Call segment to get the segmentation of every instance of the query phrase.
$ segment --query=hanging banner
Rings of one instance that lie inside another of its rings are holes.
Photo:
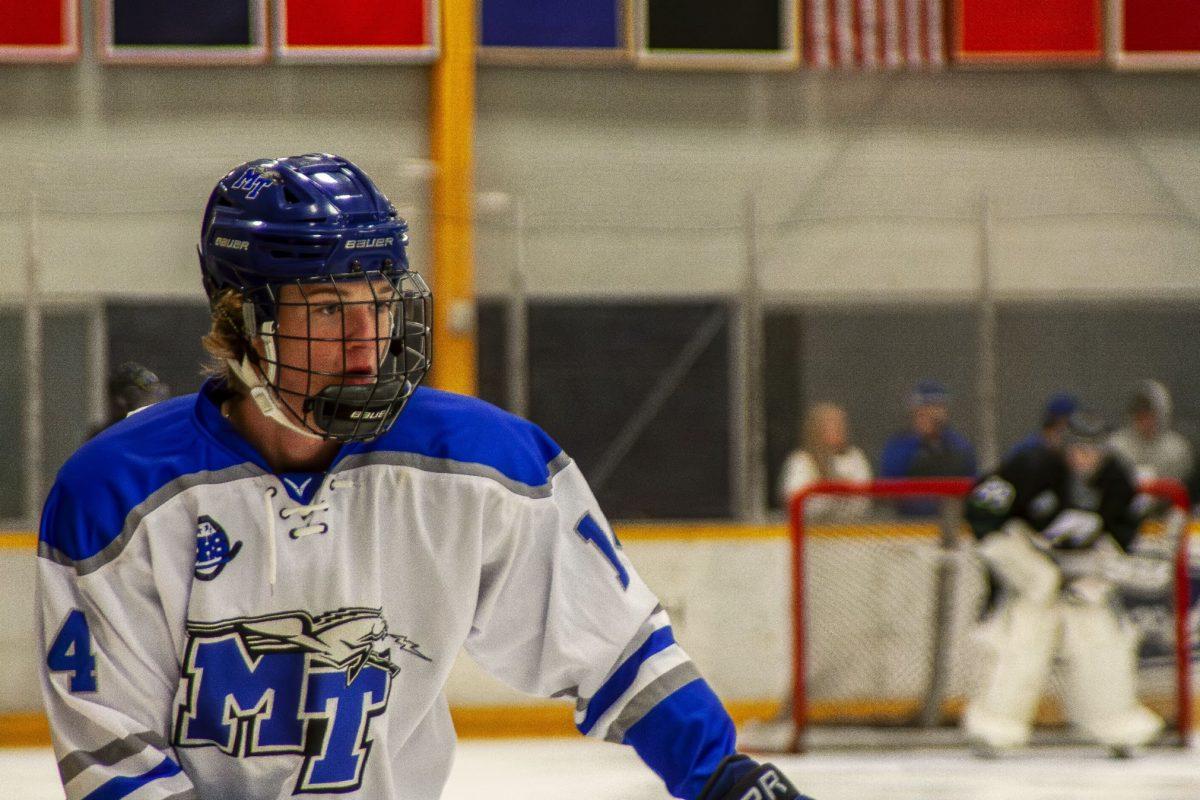
[[[634,41],[637,45],[636,62],[639,66],[707,69],[788,69],[799,65],[797,0],[741,0],[734,4],[722,0],[637,0],[633,16]]]
[[[432,62],[438,55],[438,17],[436,0],[276,0],[275,7],[275,51],[279,59],[294,62],[373,62],[377,63]]]
[[[574,66],[628,61],[631,57],[627,38],[628,6],[624,0],[481,0],[479,20],[480,60],[489,63],[561,64]]]
[[[98,51],[101,61],[109,63],[204,65],[219,64],[250,64],[264,62],[268,55],[266,41],[267,33],[264,0],[205,0],[201,3],[190,0],[98,0],[97,29]]]
[[[804,33],[806,62],[817,69],[920,69],[941,67],[945,61],[943,0],[807,0],[805,4]]]
[[[79,11],[78,0],[0,0],[0,62],[61,62],[77,60],[80,54],[79,39]]]
[[[1114,0],[1111,12],[1115,27],[1113,60],[1117,66],[1135,68],[1200,68],[1200,0]]]
[[[955,0],[954,61],[961,63],[1080,63],[1099,62],[1103,57],[1103,17],[1100,0]]]

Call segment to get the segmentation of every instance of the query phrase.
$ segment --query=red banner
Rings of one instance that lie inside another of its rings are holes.
[[[1121,25],[1116,63],[1127,66],[1166,67],[1200,67],[1200,0],[1117,0],[1119,7],[1113,11]]]
[[[399,61],[432,60],[437,54],[436,38],[437,22],[436,3],[431,0],[280,0],[276,4],[277,53],[282,58],[295,61]]]
[[[1103,55],[1103,15],[1099,0],[955,0],[955,60],[961,63],[1099,61]]]
[[[75,60],[79,54],[78,0],[0,0],[0,62],[21,61],[62,61]]]

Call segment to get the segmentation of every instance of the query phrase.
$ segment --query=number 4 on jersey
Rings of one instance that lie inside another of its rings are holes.
[[[576,533],[586,542],[593,544],[610,563],[614,567],[623,588],[628,588],[629,582],[629,574],[625,567],[620,561],[613,543],[617,539],[613,534],[613,542],[590,514],[586,514],[576,525]],[[615,546],[620,547],[619,540]]]
[[[71,672],[69,687],[71,692],[89,692],[96,691],[95,659],[91,649],[90,632],[86,618],[81,610],[76,609],[70,612],[50,648],[46,658],[47,667],[53,672]]]

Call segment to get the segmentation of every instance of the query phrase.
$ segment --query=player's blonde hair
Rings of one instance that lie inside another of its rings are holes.
[[[248,390],[229,367],[228,360],[241,361],[247,350],[247,344],[243,334],[243,295],[235,289],[229,288],[221,291],[213,301],[209,332],[202,339],[202,345],[210,360],[203,369],[206,375],[223,379],[230,388],[244,395]]]

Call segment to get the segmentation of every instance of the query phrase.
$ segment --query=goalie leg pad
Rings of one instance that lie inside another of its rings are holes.
[[[1049,673],[1058,638],[1059,618],[1055,607],[1018,599],[1003,605],[986,625],[987,629],[981,638],[989,652],[989,663],[981,690],[968,704],[963,717],[963,730],[969,739],[996,748],[1009,748],[1023,745],[1028,741],[1031,725],[1043,687]]]
[[[1062,603],[1063,634],[1063,653],[1067,670],[1064,701],[1069,718],[1088,736],[1107,746],[1131,747],[1147,744],[1161,732],[1164,722],[1158,715],[1138,702],[1136,694],[1137,639],[1132,627],[1123,623],[1115,609],[1108,603],[1086,603],[1077,601]]]
[[[1049,558],[1035,547],[1029,537],[1027,526],[1012,520],[1003,530],[989,534],[978,545],[978,552],[983,561],[994,571],[1001,583],[1009,593],[1025,600],[1048,605],[1052,603],[1057,593],[1061,579],[1059,570]]]

